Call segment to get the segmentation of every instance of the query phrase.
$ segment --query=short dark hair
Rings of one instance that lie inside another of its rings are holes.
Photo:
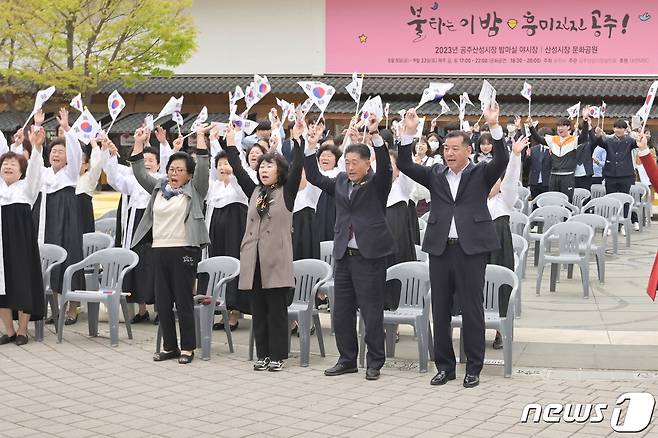
[[[257,131],[262,130],[271,130],[271,123],[268,121],[260,121],[257,126],[256,129]]]
[[[488,132],[485,132],[480,135],[479,142],[480,145],[484,143],[493,145],[493,139],[492,135]]]
[[[616,128],[627,129],[628,126],[625,120],[619,119],[617,120],[616,120],[613,126]]]
[[[143,154],[145,154],[149,153],[154,155],[158,164],[160,164],[160,154],[159,150],[154,147],[150,146],[144,147]]]
[[[462,140],[462,144],[465,146],[471,146],[471,142],[470,138],[466,132],[459,130],[455,131],[452,131],[447,134],[444,139],[444,140],[448,140],[450,138],[459,138]]]
[[[85,164],[90,162],[91,152],[92,154],[92,149],[91,142],[90,144],[84,145],[83,144],[82,149],[84,156],[83,163],[85,163]]]
[[[358,154],[361,159],[368,160],[371,158],[370,150],[369,150],[368,146],[362,143],[355,143],[348,146],[345,150],[345,157],[349,153],[354,153]]]
[[[258,170],[262,163],[266,162],[275,164],[277,168],[277,185],[282,187],[286,183],[288,175],[289,166],[287,160],[280,154],[276,152],[269,152],[259,157],[257,167]],[[263,184],[260,178],[260,175],[257,171],[257,177],[259,184]]]
[[[166,171],[168,172],[170,166],[174,161],[179,160],[184,160],[185,162],[187,173],[192,174],[195,172],[196,163],[190,154],[183,152],[179,151],[171,155],[166,165]]]
[[[338,146],[338,145],[342,145],[344,140],[344,136],[341,134],[339,134],[334,137],[334,144]]]
[[[21,173],[21,179],[25,178],[28,165],[27,159],[21,154],[16,153],[12,151],[8,151],[0,156],[0,168],[6,159],[14,159],[18,160]]]
[[[557,126],[567,126],[571,127],[571,120],[567,118],[559,118],[557,122]]]
[[[214,165],[216,168],[220,159],[228,159],[228,157],[227,153],[223,150],[222,150],[218,152],[214,158]]]
[[[330,144],[324,144],[318,149],[317,154],[318,158],[323,152],[327,151],[331,153],[335,156],[336,162],[337,163],[341,156],[342,155],[339,148],[337,146]]]

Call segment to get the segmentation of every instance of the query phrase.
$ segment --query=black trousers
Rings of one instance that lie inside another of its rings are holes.
[[[530,185],[529,187],[531,192],[531,198],[533,199],[535,198],[542,193],[547,192],[549,189],[548,185],[544,184],[538,184],[534,185]]]
[[[269,358],[273,361],[279,361],[288,358],[288,339],[289,333],[287,309],[292,292],[290,288],[279,288],[263,289],[259,262],[258,257],[253,281],[252,317],[258,359]]]
[[[155,280],[156,307],[159,317],[165,351],[177,350],[178,346],[173,308],[175,304],[179,322],[180,350],[193,351],[196,347],[196,341],[194,317],[194,307],[193,298],[197,267],[201,257],[201,249],[197,247],[168,247],[166,248],[153,248],[152,252]]]
[[[567,195],[570,203],[573,201],[573,195],[575,184],[575,178],[574,174],[565,175],[561,175],[551,174],[549,183],[549,187],[550,191],[556,191],[561,192]]]
[[[602,184],[603,182],[603,177],[592,176],[591,179],[591,184]]]
[[[626,176],[624,177],[606,177],[605,180],[606,193],[624,193],[629,194],[631,186],[635,183],[635,176]],[[629,207],[628,204],[625,204],[624,209],[624,216],[628,215],[628,211]],[[638,222],[637,216],[634,212],[632,215],[632,222]]]
[[[464,348],[467,359],[466,368],[466,374],[479,375],[483,365],[485,351],[485,328],[483,302],[483,291],[488,253],[466,255],[459,244],[446,245],[445,251],[439,256],[430,255],[429,262],[433,319],[434,327],[434,336],[435,364],[438,371],[454,371],[456,366],[456,360],[452,343],[451,322],[454,299],[458,300],[462,312],[464,343]]]
[[[592,180],[592,179],[591,175],[587,176],[583,176],[575,177],[575,187],[577,188],[581,188],[589,190],[591,190]]]
[[[358,308],[365,325],[365,341],[367,348],[366,362],[368,368],[381,369],[385,361],[385,338],[383,322],[383,314],[384,292],[386,285],[386,276],[387,258],[383,257],[372,259],[366,259],[359,254],[349,255],[349,251],[335,263],[335,303],[333,303],[335,338],[340,357],[337,363],[353,367],[357,367],[358,341],[356,323],[356,312]]]

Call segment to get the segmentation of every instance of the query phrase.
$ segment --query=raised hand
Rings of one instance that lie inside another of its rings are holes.
[[[491,128],[498,125],[498,121],[500,110],[499,106],[497,102],[493,102],[485,109],[484,114],[484,118],[488,126]]]
[[[24,138],[24,133],[23,129],[19,128],[13,136],[14,145],[15,144],[20,145],[22,145]]]
[[[67,109],[63,107],[59,109],[59,110],[57,118],[60,128],[61,126],[66,132],[70,129],[69,120],[69,114]]]
[[[405,114],[404,119],[404,134],[412,136],[415,136],[419,123],[419,119],[416,113],[416,110],[412,108],[408,110]]]
[[[225,137],[227,146],[235,146],[235,135],[236,129],[233,123],[229,122],[226,130]]]
[[[220,129],[219,124],[215,123],[211,123],[211,127],[209,136],[210,140],[218,140],[220,136]]]
[[[515,140],[512,144],[512,151],[515,155],[519,156],[523,150],[527,148],[529,146],[530,142],[529,138],[525,136],[523,136]]]
[[[300,117],[298,117],[292,130],[292,138],[298,141],[299,141],[301,134],[305,131],[306,127],[306,123],[304,119]]]
[[[110,154],[114,156],[119,156],[118,149],[115,144],[111,141],[109,141],[107,147],[108,150]]]
[[[379,132],[378,128],[379,126],[379,122],[376,116],[372,114],[368,120],[368,133],[372,135]]]
[[[133,155],[137,155],[143,152],[145,144],[148,140],[148,129],[144,127],[140,127],[135,130],[134,137]]]
[[[180,151],[181,147],[182,148],[184,140],[182,136],[180,134],[173,142],[173,147],[175,151]],[[197,147],[203,149],[205,148],[205,144],[204,143],[203,147],[199,147],[202,145],[197,144]]]
[[[165,144],[167,143],[167,139],[166,132],[161,126],[157,126],[155,129],[155,135],[160,144]]]
[[[34,118],[34,122],[36,126],[42,126],[43,123],[45,119],[45,115],[42,109],[40,109],[35,113]]]
[[[29,131],[29,140],[32,145],[38,152],[42,152],[43,148],[43,145],[45,141],[45,131],[43,127],[37,125],[33,125]]]
[[[642,131],[638,136],[636,141],[637,145],[640,150],[644,150],[648,148],[648,140],[646,134]]]

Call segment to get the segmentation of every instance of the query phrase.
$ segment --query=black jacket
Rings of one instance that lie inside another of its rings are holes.
[[[622,139],[615,135],[598,137],[592,132],[590,135],[590,144],[593,150],[597,145],[607,151],[606,161],[603,170],[603,177],[625,177],[634,176],[635,172],[633,162],[631,151],[637,147],[636,140],[626,134]]]
[[[392,184],[392,168],[387,146],[374,147],[377,164],[377,172],[369,171],[362,183],[353,187],[351,196],[348,195],[348,185],[352,184],[345,172],[341,172],[335,178],[330,178],[321,174],[319,170],[316,155],[306,156],[304,163],[307,180],[312,184],[335,197],[336,207],[336,220],[334,230],[334,245],[333,254],[334,258],[340,260],[345,254],[350,238],[350,227],[353,231],[361,254],[366,259],[380,258],[396,253],[396,245],[386,221],[386,203]]]
[[[524,166],[529,167],[528,185],[539,185],[539,176],[541,173],[542,179],[541,185],[545,185],[548,186],[551,172],[551,155],[549,150],[544,145],[538,144],[532,147],[530,153],[524,150],[523,155]]]
[[[506,168],[509,156],[504,140],[494,140],[493,151],[494,159],[490,162],[476,165],[469,163],[462,173],[456,198],[453,199],[446,176],[449,169],[444,165],[438,164],[428,167],[413,163],[411,156],[413,143],[399,146],[398,169],[418,183],[428,188],[431,194],[431,208],[422,249],[431,255],[438,256],[444,252],[446,246],[452,219],[454,217],[461,248],[468,255],[490,252],[501,247],[487,204],[487,199],[491,188]]]

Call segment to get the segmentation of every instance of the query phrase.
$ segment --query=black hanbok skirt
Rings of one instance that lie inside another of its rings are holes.
[[[220,208],[214,208],[209,229],[210,241],[208,252],[208,257],[223,256],[229,256],[240,260],[240,247],[246,228],[247,206],[241,203],[232,203]],[[247,314],[252,314],[251,308],[252,294],[247,291],[241,291],[237,288],[239,276],[227,285],[225,298],[228,310],[235,310]],[[199,278],[199,293],[205,293],[208,279]]]
[[[129,271],[124,279],[123,290],[132,294],[127,297],[127,302],[136,303],[154,304],[155,300],[155,282],[153,261],[152,244],[149,239],[144,239],[131,249],[139,256],[139,261],[137,265],[133,270]],[[135,216],[132,230],[126,231],[132,233],[133,237],[146,209],[135,209]],[[129,208],[128,212],[129,216],[131,211]]]
[[[413,237],[413,241],[414,245],[420,245],[420,231],[417,213],[417,210],[415,202],[409,199],[408,203],[409,223],[411,231]]]
[[[386,221],[392,233],[397,248],[397,252],[387,258],[387,268],[402,262],[416,261],[416,256],[413,232],[411,226],[410,211],[406,202],[400,202],[386,208]],[[392,282],[388,281],[384,295],[384,308],[388,310],[393,310],[398,307],[400,296],[400,281]]]
[[[0,308],[8,308],[14,311],[14,319],[17,319],[17,312],[22,311],[31,315],[31,320],[38,320],[43,318],[45,314],[45,307],[44,288],[41,269],[41,262],[38,243],[38,234],[33,222],[30,204],[16,204],[5,205],[1,207],[2,225],[2,246],[4,263],[5,289],[6,295],[0,295]]]
[[[307,207],[294,213],[292,218],[293,230],[292,242],[293,246],[293,260],[310,259],[320,259],[320,241],[316,225],[315,216],[315,212],[311,207]]]
[[[512,238],[509,223],[509,216],[502,216],[495,219],[494,222],[496,233],[501,245],[500,249],[493,251],[489,254],[489,259],[487,263],[506,267],[513,271],[514,269],[514,252]],[[502,317],[506,316],[509,298],[512,290],[510,286],[502,286],[499,292],[499,313]]]
[[[84,233],[90,233],[95,231],[95,227],[94,212],[92,198],[90,195],[83,193],[76,195],[78,202],[80,218],[80,224]]]
[[[320,242],[325,241],[334,241],[334,230],[336,218],[336,214],[335,197],[323,191],[319,199],[316,207],[315,220]]]
[[[83,260],[83,231],[80,223],[79,202],[75,193],[75,188],[70,186],[46,195],[45,231],[44,242],[57,245],[65,249],[68,255],[64,263],[54,268],[51,274],[51,287],[54,292],[61,293],[64,273],[67,267]],[[71,286],[72,290],[85,290],[84,272],[80,270],[73,275]],[[40,205],[38,200],[32,213],[37,219],[37,231]]]

